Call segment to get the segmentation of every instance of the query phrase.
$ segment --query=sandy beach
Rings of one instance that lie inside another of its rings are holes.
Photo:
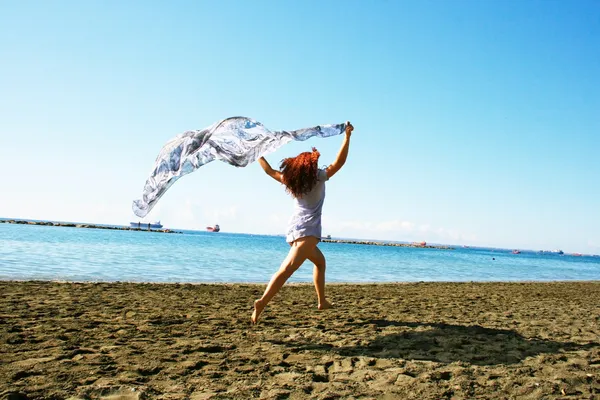
[[[252,301],[262,293],[263,285],[228,285],[14,282],[0,282],[0,398],[61,399],[287,399],[591,399],[600,398],[600,282],[544,283],[430,283],[354,285],[328,285],[328,293],[335,306],[333,310],[317,311],[314,290],[310,285],[287,285],[265,311],[258,326],[249,325]]]

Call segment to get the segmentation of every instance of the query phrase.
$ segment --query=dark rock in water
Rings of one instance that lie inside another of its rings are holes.
[[[26,394],[19,392],[9,392],[6,397],[6,400],[29,400],[29,398]]]
[[[380,246],[401,247],[422,248],[437,249],[450,250],[454,250],[454,248],[447,246],[425,245],[418,243],[413,243],[409,244],[405,243],[378,242],[374,241],[347,240],[335,239],[329,239],[323,238],[321,242],[334,243],[355,244]]]

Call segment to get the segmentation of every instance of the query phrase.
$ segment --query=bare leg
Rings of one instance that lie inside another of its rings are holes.
[[[307,237],[299,239],[293,243],[287,257],[282,263],[279,270],[273,275],[262,297],[254,302],[254,310],[252,314],[251,320],[253,324],[257,323],[260,316],[265,307],[278,292],[285,283],[291,276],[303,263],[313,251],[319,241],[316,237]]]
[[[331,308],[331,303],[326,299],[325,292],[325,280],[326,262],[325,258],[323,254],[318,247],[315,247],[312,253],[307,258],[314,264],[313,275],[313,280],[318,299],[318,309],[321,310]]]

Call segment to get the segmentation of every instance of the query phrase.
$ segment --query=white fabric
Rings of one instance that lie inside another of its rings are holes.
[[[258,122],[246,117],[230,117],[201,130],[186,131],[167,142],[160,151],[143,189],[142,199],[133,201],[132,209],[137,216],[142,218],[147,215],[162,196],[179,178],[196,170],[202,166],[216,159],[237,167],[244,167],[261,157],[276,150],[292,140],[303,141],[313,137],[328,137],[341,134],[345,131],[346,123],[323,125],[291,131],[270,131]]]

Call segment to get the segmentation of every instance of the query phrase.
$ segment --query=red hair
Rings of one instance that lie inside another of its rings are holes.
[[[287,191],[297,198],[304,194],[308,193],[317,183],[318,160],[321,154],[313,147],[311,152],[305,152],[301,153],[295,157],[286,158],[281,161],[280,168],[283,177],[283,181]]]

